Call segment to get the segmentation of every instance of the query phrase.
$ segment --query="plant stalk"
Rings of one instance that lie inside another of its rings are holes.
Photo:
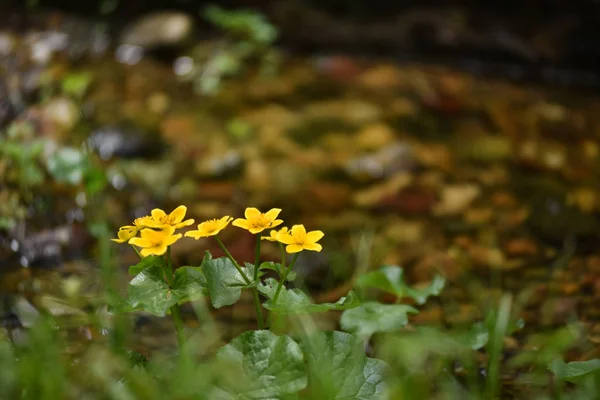
[[[183,321],[181,316],[181,312],[179,304],[174,304],[170,309],[173,320],[175,326],[179,350],[182,352],[185,344],[185,333]],[[174,276],[172,268],[171,249],[169,245],[166,252],[167,264],[165,274],[169,287],[172,287],[174,283]]]
[[[255,282],[258,278],[258,273],[260,258],[260,250],[261,240],[260,236],[256,235],[255,256],[255,263],[254,274],[253,278]]]
[[[264,326],[264,319],[261,306],[260,301],[258,294],[258,290],[256,288],[252,288],[253,299],[255,307],[258,328],[263,330]],[[215,239],[220,247],[233,264],[242,277],[248,286],[252,283],[250,280],[230,253],[219,238],[215,235]],[[255,272],[257,269],[255,267]]]
[[[292,261],[281,277],[279,283],[272,301],[272,306],[274,307],[278,299],[284,283],[286,280],[289,273],[293,268],[298,258],[299,254],[300,253],[296,253]],[[282,267],[283,269],[283,264]]]

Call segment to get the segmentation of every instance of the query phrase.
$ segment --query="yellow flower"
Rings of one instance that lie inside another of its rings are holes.
[[[233,221],[233,225],[247,230],[254,234],[259,233],[266,229],[272,228],[281,224],[284,221],[276,219],[282,209],[274,208],[265,213],[261,213],[257,208],[250,207],[245,209],[245,219],[239,218]]]
[[[140,229],[149,227],[154,224],[153,219],[149,216],[143,216],[145,217],[140,217],[135,219],[133,223],[133,224],[138,230]]]
[[[279,242],[286,244],[286,251],[289,253],[296,253],[305,250],[310,250],[319,252],[322,250],[322,246],[316,242],[320,240],[324,236],[323,232],[318,230],[309,232],[306,232],[304,225],[294,225],[289,232],[279,233],[275,236]]]
[[[142,248],[140,252],[143,257],[151,255],[163,255],[167,250],[167,248],[181,238],[181,234],[174,235],[175,228],[173,226],[169,226],[162,230],[144,229],[141,232],[141,237],[135,237],[130,239],[129,243]]]
[[[277,236],[279,234],[284,234],[288,232],[288,228],[286,227],[282,227],[279,231],[275,230],[271,230],[270,232],[270,236],[262,236],[261,239],[267,240],[273,242],[278,241]]]
[[[110,239],[113,241],[119,243],[124,243],[129,241],[129,240],[137,235],[138,229],[136,226],[122,226],[117,233],[118,239]]]
[[[173,210],[168,216],[162,209],[153,209],[151,212],[151,217],[143,217],[141,222],[150,228],[160,228],[160,229],[171,226],[177,229],[192,225],[195,221],[193,219],[183,220],[187,211],[187,207],[182,205]]]
[[[214,219],[206,221],[198,225],[198,230],[194,230],[186,232],[185,235],[187,237],[191,237],[197,240],[202,237],[208,237],[216,235],[228,225],[233,219],[233,218],[229,216],[225,216],[220,219]]]

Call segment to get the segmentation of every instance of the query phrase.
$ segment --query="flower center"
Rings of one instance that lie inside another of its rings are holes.
[[[166,225],[169,225],[173,224],[173,218],[167,215],[167,216],[160,218],[160,220],[159,222]]]
[[[271,223],[271,221],[263,214],[261,214],[261,215],[252,221],[251,222],[251,226],[254,228],[259,228],[270,225]]]

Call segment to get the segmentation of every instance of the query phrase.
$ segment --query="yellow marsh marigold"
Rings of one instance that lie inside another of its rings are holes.
[[[181,205],[167,215],[162,209],[153,209],[151,212],[151,217],[143,217],[140,223],[149,228],[161,229],[170,226],[175,229],[179,229],[193,224],[195,220],[191,219],[183,221],[187,211],[187,207],[182,205]]]
[[[320,240],[324,236],[323,232],[318,230],[309,232],[308,233],[303,225],[294,225],[289,232],[277,233],[276,237],[278,241],[286,245],[286,253],[296,253],[304,250],[308,250],[320,252],[322,250],[322,246],[316,242]]]
[[[185,237],[191,237],[197,239],[204,237],[208,237],[216,235],[228,225],[233,219],[233,218],[229,216],[225,216],[220,219],[214,219],[203,222],[198,225],[198,230],[192,230],[185,233]]]
[[[154,224],[152,217],[148,216],[147,216],[137,218],[133,221],[133,225],[139,230],[143,228],[151,227],[150,226],[150,225]]]
[[[235,219],[232,224],[233,225],[247,230],[254,234],[259,233],[266,229],[272,228],[279,225],[284,222],[282,220],[276,219],[282,209],[274,208],[265,213],[261,213],[257,208],[250,207],[245,209],[245,219],[239,218]]]
[[[283,227],[279,230],[271,230],[270,232],[270,236],[262,236],[261,239],[267,240],[273,242],[278,241],[277,236],[279,234],[283,234],[288,233],[288,229],[287,227]]]
[[[123,243],[127,242],[132,238],[136,236],[139,229],[135,226],[131,226],[127,225],[120,228],[117,234],[118,238],[119,239],[110,239],[113,241],[119,243]]]
[[[182,234],[173,234],[175,230],[174,226],[169,226],[162,230],[144,229],[141,232],[141,237],[135,237],[130,239],[129,243],[142,248],[140,252],[143,257],[151,255],[163,255],[167,250],[167,248],[181,238]]]

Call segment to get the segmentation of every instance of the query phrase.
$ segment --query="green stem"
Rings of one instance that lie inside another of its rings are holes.
[[[214,237],[220,247],[233,264],[244,280],[248,286],[252,283],[250,280],[230,253],[219,238],[215,235]],[[255,306],[257,320],[257,324],[259,329],[264,329],[264,320],[261,306],[260,301],[258,294],[258,290],[256,288],[252,288],[254,304]]]
[[[183,321],[181,316],[181,312],[179,304],[174,304],[170,309],[176,331],[179,350],[181,353],[185,344],[185,334]],[[165,273],[168,285],[172,287],[174,283],[174,276],[172,268],[171,249],[169,245],[166,255],[167,264]]]
[[[141,259],[144,257],[140,254],[140,253],[138,249],[133,245],[130,245]]]
[[[243,271],[237,262],[226,248],[222,242],[218,237],[219,236],[214,236],[218,244],[223,251],[230,260],[242,277],[247,285],[250,285],[251,283],[250,279],[247,276]]]
[[[258,273],[260,258],[260,251],[261,239],[259,235],[256,235],[255,256],[255,263],[254,274],[253,278],[255,282],[258,278]]]
[[[293,268],[298,258],[299,254],[300,253],[295,253],[294,257],[287,270],[286,269],[280,279],[279,283],[272,301],[272,307],[274,307],[275,306],[278,299],[284,283],[289,273]]]

